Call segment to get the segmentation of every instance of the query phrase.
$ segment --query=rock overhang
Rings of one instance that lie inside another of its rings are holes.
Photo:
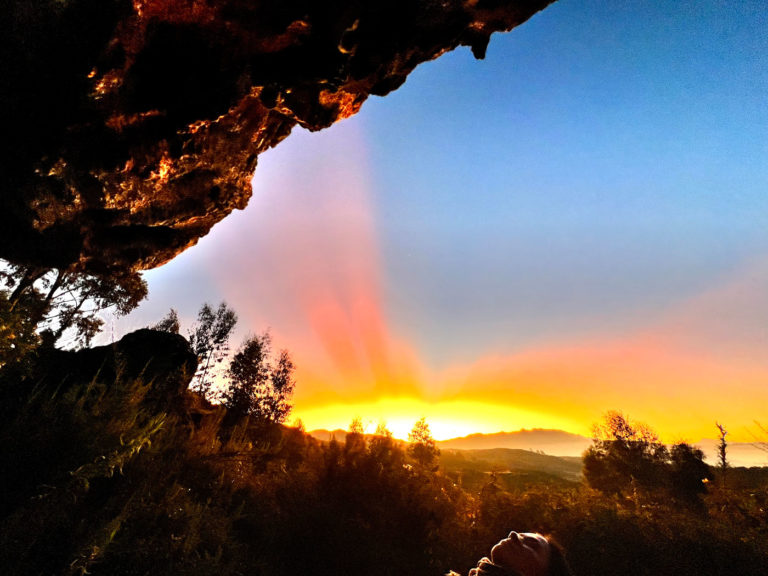
[[[251,180],[259,154],[282,141],[296,125],[317,131],[356,113],[369,95],[384,95],[404,84],[408,74],[419,64],[464,44],[482,59],[492,32],[509,30],[550,4],[550,0],[509,1],[495,0],[285,0],[281,1],[221,0],[12,0],[2,19],[4,66],[0,97],[5,134],[0,169],[0,257],[17,263],[72,269],[96,274],[157,267],[192,245],[233,210],[245,208],[251,194]]]

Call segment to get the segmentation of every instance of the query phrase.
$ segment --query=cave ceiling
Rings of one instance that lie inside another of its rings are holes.
[[[459,46],[469,46],[476,57],[483,58],[491,33],[511,30],[548,5],[551,1],[443,0],[6,0],[0,19],[3,73],[0,83],[0,112],[3,124],[0,207],[0,257],[19,264],[73,269],[98,274],[127,269],[140,270],[159,266],[192,245],[233,210],[245,208],[251,194],[251,180],[260,153],[280,143],[296,125],[317,131],[356,113],[369,95],[384,95],[401,86],[414,67]]]

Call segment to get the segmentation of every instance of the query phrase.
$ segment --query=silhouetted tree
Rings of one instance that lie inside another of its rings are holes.
[[[112,309],[118,315],[126,314],[135,308],[147,295],[147,285],[138,273],[133,271],[111,271],[102,275],[85,274],[73,269],[46,268],[7,264],[0,266],[0,283],[6,287],[2,292],[0,310],[7,339],[8,354],[14,355],[33,343],[32,332],[45,333],[45,339],[53,345],[66,335],[70,339],[69,344],[75,347],[88,345],[105,323],[98,314]],[[0,357],[0,364],[14,359]]]
[[[354,467],[360,465],[366,452],[367,446],[362,420],[359,416],[352,419],[345,438],[344,447],[344,458],[347,463]]]
[[[670,468],[669,473],[671,494],[678,499],[689,502],[695,502],[700,495],[706,492],[706,482],[711,476],[710,468],[704,461],[703,451],[686,443],[677,443],[670,449]]]
[[[668,450],[648,426],[633,422],[619,412],[607,413],[602,424],[595,426],[593,444],[583,456],[583,474],[590,486],[608,494],[624,495],[635,494],[639,488],[647,495],[670,496],[677,501],[692,505],[702,505],[699,496],[707,491],[705,480],[711,477],[710,468],[703,460],[704,456],[701,450],[683,442],[674,445]]]
[[[419,466],[426,470],[434,471],[437,467],[437,460],[441,451],[437,448],[436,443],[431,433],[425,417],[421,417],[415,424],[408,436],[409,445],[407,451],[409,456],[417,462]]]
[[[583,466],[584,477],[591,486],[605,493],[624,494],[632,493],[638,488],[650,489],[664,485],[664,466],[667,462],[668,454],[665,446],[661,443],[653,430],[641,423],[632,422],[620,412],[612,411],[606,414],[603,423],[595,426],[593,432],[593,444],[584,455]]]
[[[276,360],[272,358],[270,334],[266,333],[260,336],[249,336],[231,360],[227,373],[228,383],[227,388],[223,394],[224,404],[237,415],[250,415],[258,422],[273,424],[284,422],[291,409],[290,399],[295,385],[293,375],[295,367],[287,351],[281,351]]]
[[[272,368],[270,385],[268,389],[268,393],[264,399],[264,406],[271,422],[282,423],[290,412],[291,408],[290,400],[295,386],[295,381],[293,377],[295,370],[295,366],[287,350],[281,350],[278,356],[276,365]]]
[[[175,309],[171,308],[167,315],[157,323],[151,326],[150,329],[178,334],[180,330],[180,322],[177,311]]]
[[[358,435],[360,436],[364,435],[364,427],[362,421],[362,417],[357,416],[352,419],[348,428],[348,434]]]
[[[729,465],[727,458],[727,442],[726,437],[728,433],[724,425],[716,422],[716,426],[719,432],[718,449],[718,466],[720,471],[721,481],[721,485],[724,489],[726,486],[726,478]]]
[[[237,321],[236,313],[223,302],[214,310],[209,304],[205,303],[198,312],[197,322],[188,333],[189,341],[193,351],[198,357],[198,369],[192,383],[192,390],[204,397],[208,397],[214,378],[217,374],[219,366],[225,358],[229,350],[228,345],[231,333]]]
[[[368,451],[378,473],[382,474],[386,471],[396,469],[402,469],[404,454],[391,432],[383,422],[378,425],[374,435],[368,440]]]

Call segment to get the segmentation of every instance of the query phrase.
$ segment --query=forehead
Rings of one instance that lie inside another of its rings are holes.
[[[538,533],[523,533],[521,534],[524,538],[529,539],[534,539],[539,541],[543,544],[548,544],[548,542],[545,537]]]

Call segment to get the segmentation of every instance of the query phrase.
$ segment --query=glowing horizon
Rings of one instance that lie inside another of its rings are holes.
[[[353,124],[344,134],[301,135],[306,147],[288,151],[275,163],[266,162],[254,180],[254,199],[248,211],[232,216],[248,225],[222,229],[211,245],[201,241],[199,253],[205,268],[218,270],[213,276],[218,293],[238,311],[242,330],[271,328],[275,346],[289,348],[298,366],[294,416],[302,420],[306,428],[346,429],[353,417],[360,416],[371,431],[383,421],[397,438],[405,439],[414,422],[424,415],[437,439],[528,428],[554,428],[585,435],[607,410],[620,410],[654,428],[666,442],[715,437],[714,420],[727,423],[732,441],[751,441],[749,427],[756,418],[748,413],[755,405],[768,405],[768,369],[759,346],[745,347],[741,339],[746,329],[758,335],[750,340],[760,342],[760,319],[766,314],[762,296],[768,289],[768,256],[741,263],[717,283],[653,313],[626,330],[545,339],[507,348],[500,342],[494,348],[438,365],[425,361],[413,334],[404,334],[392,323],[385,301],[376,212],[371,196],[364,136]],[[308,187],[300,177],[319,152],[306,140],[320,138],[319,146],[338,150]],[[258,266],[244,267],[235,259],[221,261],[217,245],[247,245]]]
[[[188,324],[202,302],[226,300],[241,316],[239,334],[271,328],[275,346],[289,348],[298,367],[294,414],[310,428],[346,428],[356,415],[374,427],[381,419],[400,438],[424,415],[436,437],[550,427],[583,434],[609,410],[619,410],[651,426],[668,442],[715,437],[715,420],[727,425],[732,441],[750,441],[754,421],[768,420],[768,237],[764,214],[768,213],[764,93],[768,89],[763,28],[752,14],[722,7],[590,6],[589,11],[559,2],[507,36],[495,36],[482,63],[460,50],[418,68],[403,87],[382,100],[371,98],[358,115],[318,134],[299,131],[260,158],[249,208],[228,217],[194,248],[157,271],[149,272],[151,300],[132,326],[147,326],[174,305]],[[676,21],[686,34],[669,34],[669,21]],[[195,286],[194,295],[179,295],[178,285]],[[714,47],[711,30],[727,25]]]
[[[281,289],[281,304],[290,303],[295,329],[275,333],[295,354],[298,365],[295,415],[309,428],[345,428],[358,415],[371,430],[384,421],[395,436],[404,439],[416,420],[425,415],[437,439],[526,428],[556,428],[586,436],[607,410],[621,410],[656,429],[664,441],[695,441],[715,435],[714,420],[739,424],[730,426],[732,440],[749,441],[745,412],[757,402],[768,401],[763,384],[768,378],[761,347],[745,348],[742,335],[750,329],[760,342],[759,315],[743,314],[743,310],[765,310],[762,295],[768,291],[768,256],[745,262],[708,287],[648,316],[627,330],[545,340],[509,350],[501,346],[439,366],[425,362],[412,335],[403,335],[401,326],[393,326],[384,297],[381,250],[377,236],[377,217],[367,166],[368,145],[359,129],[352,125],[343,141],[329,136],[333,149],[341,152],[320,170],[328,176],[313,181],[311,214],[326,213],[305,229],[310,218],[302,183],[284,175],[297,172],[291,166],[313,161],[293,153],[286,164],[276,163],[280,171],[254,177],[255,193],[265,205],[272,190],[298,190],[297,194],[279,196],[280,225],[258,243],[271,247],[270,256],[280,262],[289,261],[306,274],[299,278],[291,267],[287,272],[277,264],[268,274]],[[729,392],[727,406],[717,389],[724,382],[748,395],[740,401]],[[281,235],[303,240],[286,254],[279,241]],[[233,291],[234,282],[227,280],[225,293]],[[711,389],[711,397],[700,393]]]
[[[434,438],[438,440],[445,440],[477,433],[488,434],[534,428],[559,429],[575,433],[587,434],[589,429],[582,430],[566,419],[556,416],[517,410],[513,407],[478,401],[447,401],[434,403],[414,398],[382,398],[374,401],[351,404],[336,404],[304,409],[298,405],[291,416],[300,419],[306,430],[347,430],[353,418],[360,418],[367,433],[373,433],[379,424],[384,424],[396,439],[406,440],[416,421],[424,416]]]

